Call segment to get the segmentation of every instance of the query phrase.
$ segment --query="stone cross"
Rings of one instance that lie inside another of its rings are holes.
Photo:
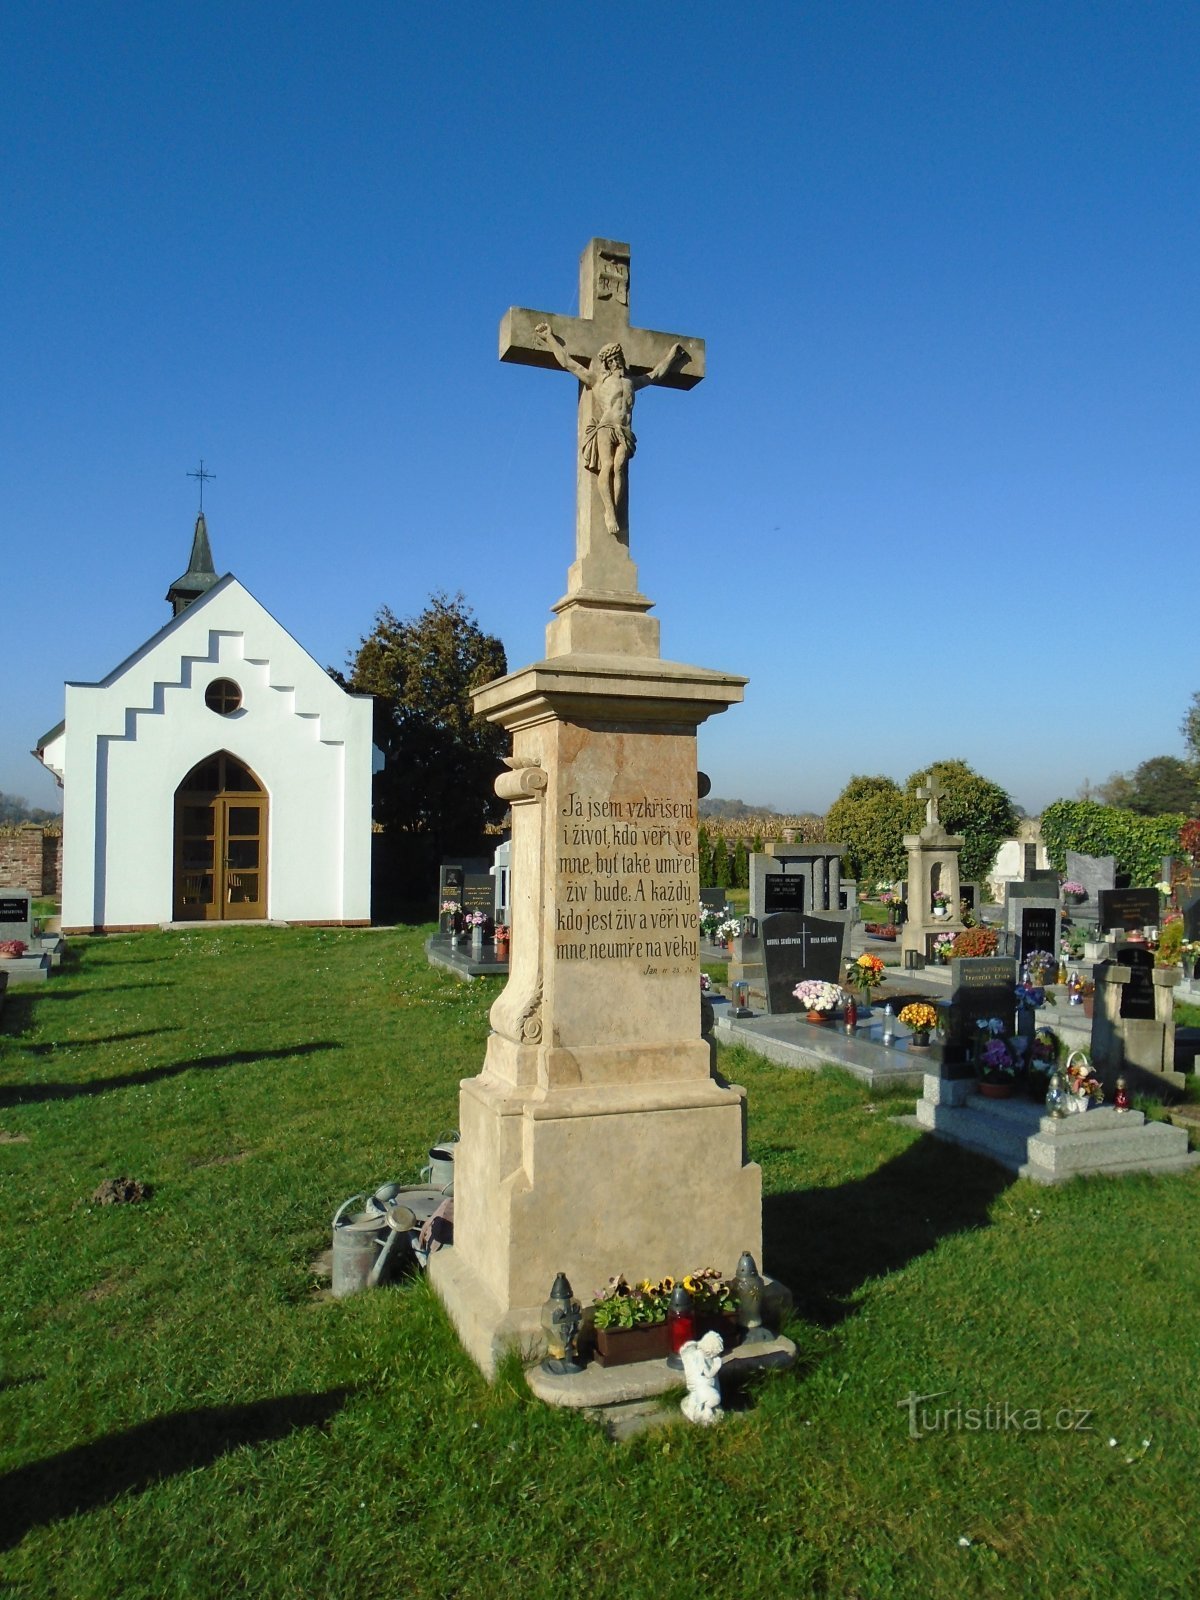
[[[630,249],[627,243],[593,238],[580,257],[579,316],[573,317],[512,307],[500,323],[499,354],[502,361],[572,372],[579,380],[576,533],[576,560],[568,581],[568,592],[634,592],[637,586],[636,568],[629,556],[628,508],[625,469],[635,445],[631,426],[634,391],[650,383],[680,389],[692,389],[704,377],[705,351],[703,340],[632,327],[629,318]]]
[[[941,826],[938,808],[938,802],[949,792],[935,780],[931,774],[929,781],[916,790],[917,798],[926,802],[926,827],[935,828]]]

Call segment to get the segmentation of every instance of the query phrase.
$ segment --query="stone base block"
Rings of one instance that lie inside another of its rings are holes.
[[[532,1393],[546,1403],[573,1409],[601,1409],[666,1394],[686,1387],[682,1371],[669,1367],[665,1360],[653,1360],[607,1369],[593,1361],[580,1373],[571,1377],[545,1373],[538,1364],[527,1370],[526,1379]],[[722,1358],[722,1377],[737,1382],[753,1372],[790,1368],[795,1362],[796,1346],[792,1340],[779,1335],[768,1342],[736,1346]]]
[[[708,1080],[566,1090],[544,1097],[480,1078],[463,1083],[460,1105],[461,1140],[456,1150],[454,1260],[443,1262],[444,1251],[431,1260],[431,1277],[473,1358],[490,1374],[503,1347],[539,1337],[541,1309],[557,1272],[565,1272],[577,1297],[585,1306],[612,1276],[659,1279],[713,1266],[730,1277],[743,1250],[762,1264],[761,1168],[745,1159],[744,1091]]]
[[[39,953],[29,953],[20,957],[0,960],[0,970],[7,975],[9,986],[13,987],[23,984],[42,982],[48,980],[51,964],[50,955]]]
[[[984,1154],[1020,1175],[1048,1185],[1084,1174],[1181,1171],[1200,1164],[1200,1152],[1189,1153],[1187,1131],[1162,1123],[1147,1123],[1142,1113],[1102,1107],[1060,1118],[1047,1117],[1032,1101],[991,1100],[969,1091],[964,1097],[938,1101],[927,1096],[917,1103],[917,1124],[937,1136]]]

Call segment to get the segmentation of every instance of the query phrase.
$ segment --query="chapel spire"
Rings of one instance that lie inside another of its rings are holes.
[[[173,582],[167,593],[166,598],[173,608],[173,615],[178,616],[185,608],[215,585],[218,579],[213,562],[204,513],[202,509],[197,515],[188,570]]]

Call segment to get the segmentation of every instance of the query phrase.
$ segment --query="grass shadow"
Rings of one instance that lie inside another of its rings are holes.
[[[0,1475],[0,1503],[6,1508],[0,1548],[12,1548],[35,1528],[106,1505],[122,1494],[141,1491],[165,1478],[206,1466],[230,1450],[280,1439],[301,1428],[325,1426],[342,1408],[353,1390],[343,1387],[321,1394],[300,1394],[239,1405],[216,1406],[172,1413]]]
[[[155,1036],[162,1033],[181,1031],[177,1025],[166,1025],[160,1028],[133,1030],[90,1038],[22,1045],[18,1046],[24,1055],[36,1057],[58,1054],[65,1051],[89,1048]]]
[[[990,1225],[989,1210],[998,1195],[1016,1182],[1015,1175],[994,1163],[926,1135],[865,1177],[832,1187],[763,1196],[764,1255],[772,1273],[793,1290],[797,1315],[820,1326],[832,1327],[854,1314],[854,1295],[867,1280],[891,1273],[932,1249],[945,1236]]]
[[[283,1059],[342,1048],[341,1042],[327,1040],[309,1042],[262,1051],[246,1050],[196,1058],[106,1078],[78,1083],[55,1083],[8,1086],[0,1089],[0,1108],[93,1096],[120,1089],[151,1084],[191,1071],[207,1071],[237,1065]]]

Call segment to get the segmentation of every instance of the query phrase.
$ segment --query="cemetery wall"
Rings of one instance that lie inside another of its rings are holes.
[[[0,885],[27,890],[32,896],[58,899],[60,893],[61,875],[62,832],[60,827],[32,823],[0,829]]]

